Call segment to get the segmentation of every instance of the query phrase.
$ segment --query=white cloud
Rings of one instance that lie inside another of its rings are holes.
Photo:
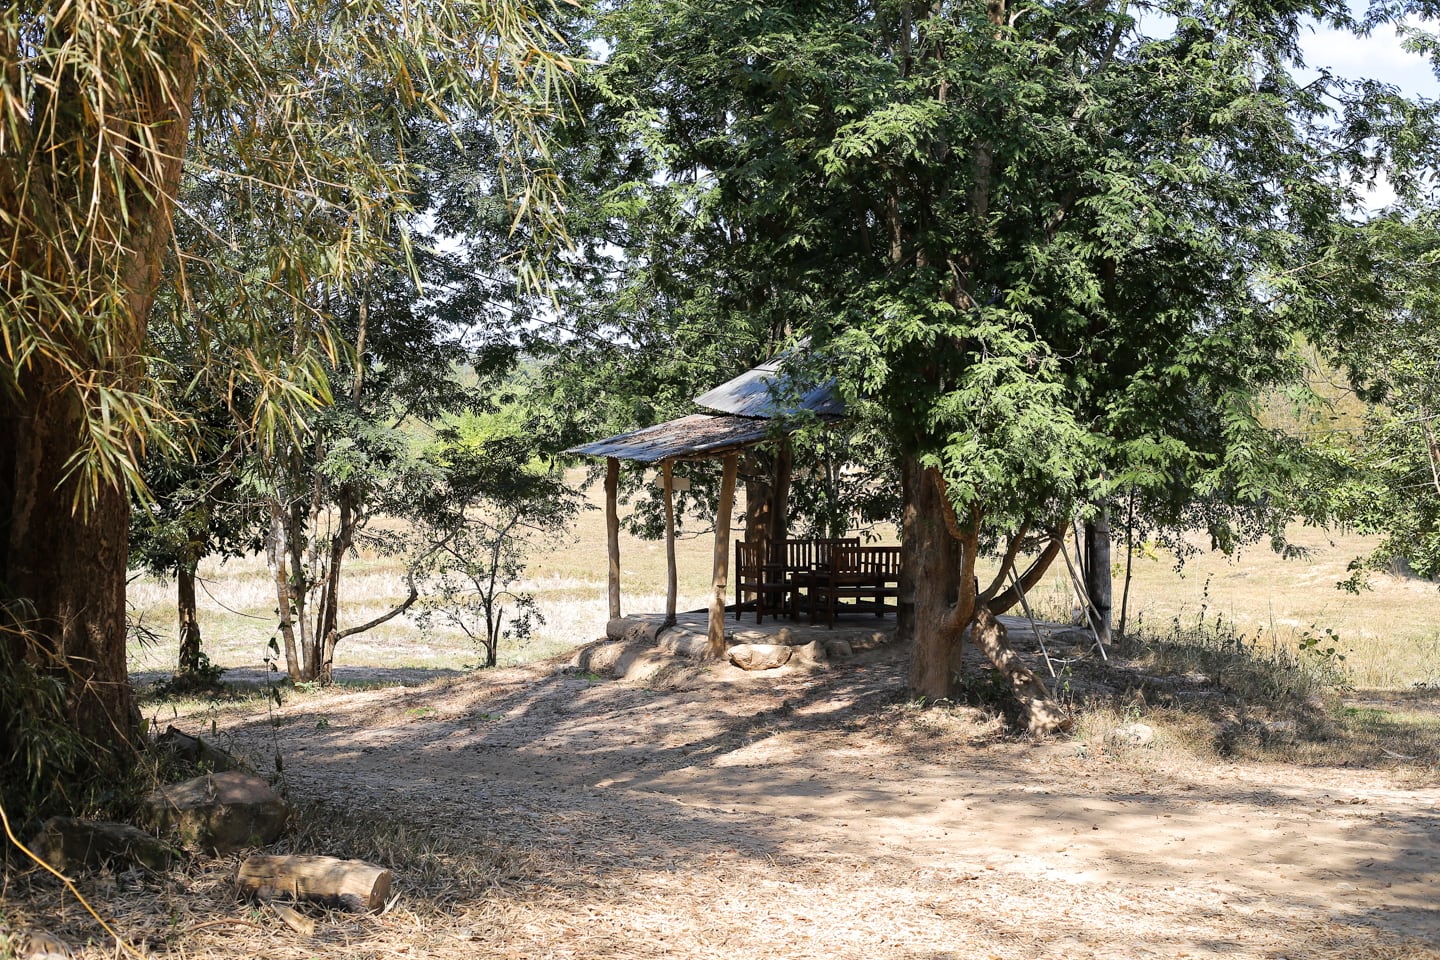
[[[1315,74],[1323,67],[1334,75],[1354,79],[1373,79],[1392,84],[1409,96],[1440,97],[1440,83],[1430,62],[1423,56],[1403,50],[1398,33],[1394,27],[1380,26],[1369,37],[1357,37],[1352,34],[1317,28],[1308,36],[1301,39],[1308,68]],[[1423,28],[1428,26],[1419,20],[1410,20],[1409,25]]]

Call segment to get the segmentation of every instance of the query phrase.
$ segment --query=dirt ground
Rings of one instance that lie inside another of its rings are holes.
[[[320,932],[303,939],[232,902],[224,881],[234,863],[218,862],[163,890],[113,881],[95,892],[158,953],[190,957],[270,957],[839,958],[1440,957],[1440,817],[1434,783],[1377,767],[1344,769],[1224,762],[1164,745],[1120,748],[1075,737],[1036,743],[1004,734],[1000,718],[966,706],[921,709],[903,696],[908,650],[884,643],[851,658],[760,675],[676,657],[618,680],[561,661],[439,679],[412,678],[409,687],[293,694],[274,711],[255,702],[180,719],[268,767],[279,752],[289,795],[332,821],[298,844],[305,852],[353,855],[352,849],[319,849],[351,819],[394,834],[397,900],[381,917],[320,916]],[[169,932],[134,902],[146,894],[169,903]]]
[[[334,810],[417,824],[452,850],[483,852],[507,864],[487,888],[440,898],[443,916],[401,911],[350,932],[348,954],[447,956],[758,958],[1207,957],[1440,957],[1440,791],[1382,769],[1333,769],[1216,761],[1162,746],[1117,748],[1073,739],[1033,742],[1002,734],[1000,720],[972,708],[919,709],[902,696],[909,651],[884,644],[829,665],[758,674],[676,658],[636,679],[611,679],[560,661],[388,689],[296,697],[274,713],[221,714],[216,729],[254,758],[281,752],[290,796]],[[402,868],[395,879],[403,904],[407,881]]]

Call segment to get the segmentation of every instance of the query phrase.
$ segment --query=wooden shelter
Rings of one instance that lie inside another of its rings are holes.
[[[786,419],[802,415],[833,421],[844,414],[843,402],[835,395],[833,381],[803,389],[786,372],[784,354],[695,398],[696,405],[714,412],[698,412],[667,422],[571,448],[565,452],[606,458],[605,494],[608,561],[609,614],[612,619],[621,617],[618,498],[619,463],[623,460],[659,465],[663,492],[667,565],[666,626],[675,624],[678,583],[676,568],[673,465],[678,461],[722,459],[722,481],[715,527],[713,591],[709,607],[708,641],[711,654],[723,654],[731,527],[740,452],[747,448],[786,435]],[[784,539],[791,466],[788,442],[784,443],[775,464],[771,539]]]

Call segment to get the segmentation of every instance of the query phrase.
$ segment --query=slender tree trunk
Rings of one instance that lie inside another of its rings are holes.
[[[293,604],[287,560],[289,553],[283,509],[280,504],[272,500],[270,504],[271,518],[271,528],[266,540],[266,558],[275,588],[277,600],[278,627],[281,634],[288,675],[293,681],[301,681],[302,675],[293,616]]]
[[[715,537],[712,586],[707,635],[707,656],[717,659],[724,658],[726,650],[724,632],[726,591],[728,579],[732,511],[736,481],[738,454],[731,453],[724,457],[722,468],[722,479],[718,509],[715,525]]]
[[[674,461],[667,459],[661,463],[664,504],[667,569],[667,592],[665,626],[675,626],[678,591],[677,560],[676,556],[673,469]],[[498,556],[494,562],[498,563]]]
[[[987,608],[982,607],[976,614],[972,630],[972,638],[1000,672],[1010,681],[1020,713],[1020,724],[1031,735],[1044,736],[1069,728],[1072,722],[1061,705],[1053,699],[1043,681],[1023,664],[1008,642],[1006,629]]]
[[[744,475],[746,501],[744,539],[746,543],[761,543],[769,541],[772,523],[773,492],[770,463],[757,452],[752,450],[742,455],[739,470]]]
[[[1107,644],[1111,641],[1112,607],[1113,588],[1112,584],[1111,543],[1108,509],[1103,507],[1093,519],[1085,522],[1084,565],[1085,588],[1090,606],[1090,620],[1101,642]]]
[[[201,629],[198,621],[196,595],[196,563],[181,563],[176,571],[179,650],[175,678],[192,677],[199,673],[201,652]]]
[[[325,574],[324,602],[319,612],[316,636],[321,639],[321,655],[315,677],[323,686],[333,683],[333,662],[339,635],[338,617],[340,589],[344,559],[354,541],[354,536],[359,518],[354,506],[354,490],[347,485],[340,490],[337,498],[339,518],[336,531],[331,541]]]
[[[612,620],[621,617],[619,538],[618,497],[619,459],[610,456],[607,460],[605,483],[606,509],[605,521],[607,537],[608,583],[609,616]]]
[[[788,436],[780,444],[774,458],[774,464],[769,517],[770,523],[769,538],[772,543],[779,543],[789,537],[789,499],[793,467],[793,448]]]
[[[1134,502],[1135,494],[1132,486],[1128,496],[1125,534],[1126,538],[1126,556],[1120,616],[1117,631],[1117,635],[1124,638],[1127,627],[1128,606],[1133,568],[1134,540],[1134,523],[1135,515]]]

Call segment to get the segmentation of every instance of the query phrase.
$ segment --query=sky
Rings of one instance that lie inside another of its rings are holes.
[[[1313,69],[1327,67],[1336,75],[1356,78],[1367,77],[1393,84],[1408,94],[1433,98],[1440,97],[1440,84],[1428,60],[1423,56],[1405,51],[1393,27],[1381,26],[1370,37],[1362,38],[1329,30],[1317,29],[1302,41],[1308,66]]]
[[[1440,99],[1440,83],[1430,62],[1423,56],[1404,50],[1394,27],[1381,25],[1370,36],[1361,38],[1350,34],[1317,28],[1301,41],[1309,71],[1317,75],[1320,68],[1328,68],[1333,75],[1351,78],[1370,78],[1394,85],[1405,95]],[[1394,192],[1383,177],[1365,195],[1364,206],[1372,212],[1378,212],[1396,200]],[[1302,71],[1298,76],[1308,80]]]

